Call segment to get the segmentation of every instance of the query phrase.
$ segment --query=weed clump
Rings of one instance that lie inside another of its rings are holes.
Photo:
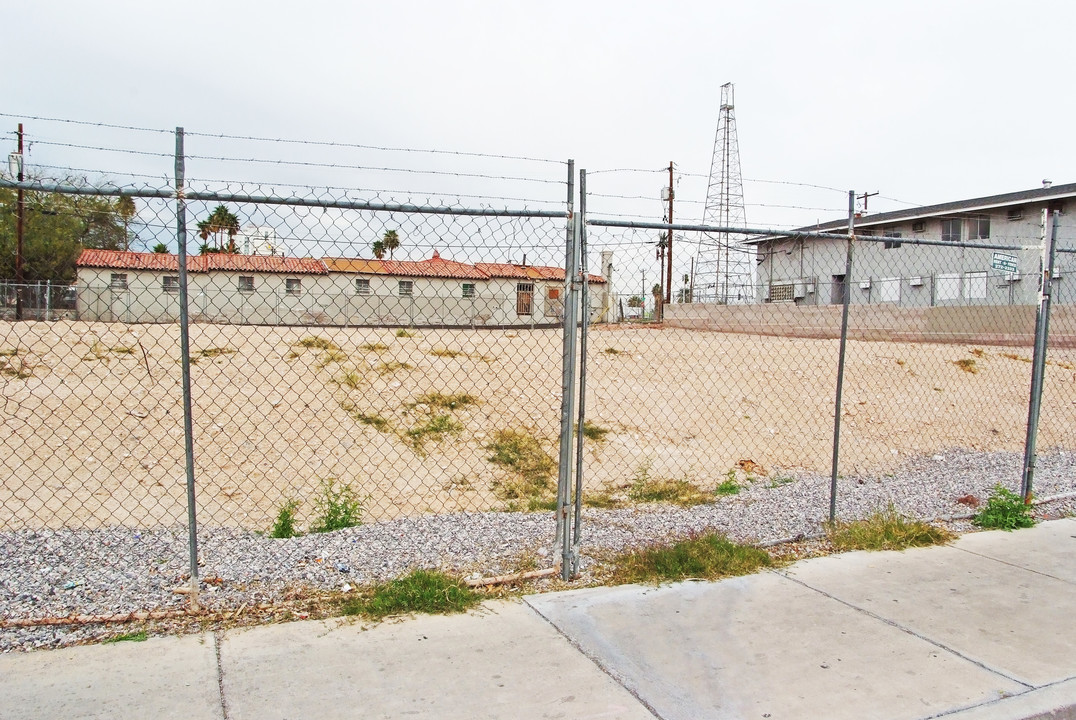
[[[733,479],[726,479],[717,486],[715,490],[715,494],[725,496],[735,495],[739,493],[741,489],[740,485]]]
[[[339,350],[338,346],[326,339],[319,336],[309,336],[300,340],[297,344],[298,345],[308,349],[313,348],[323,350]]]
[[[973,524],[986,529],[999,529],[1009,531],[1019,528],[1033,527],[1035,520],[1031,513],[1031,507],[1025,503],[1019,495],[998,484],[994,488],[984,507],[972,520]]]
[[[977,374],[979,371],[974,358],[963,358],[953,361],[953,364],[966,372],[972,374]]]
[[[439,348],[430,351],[429,355],[437,357],[455,358],[458,357],[463,356],[467,353],[455,350]]]
[[[362,503],[349,484],[344,483],[337,486],[335,478],[327,478],[322,482],[318,496],[315,500],[315,507],[316,517],[310,528],[310,533],[324,533],[355,526],[361,525]]]
[[[585,438],[597,442],[603,442],[610,431],[609,429],[589,422],[590,421],[584,421],[583,426],[583,434]]]
[[[455,420],[449,415],[443,414],[431,417],[427,421],[408,430],[405,435],[415,450],[419,452],[423,451],[426,442],[430,440],[439,441],[443,439],[446,434],[455,434],[463,430],[463,425]]]
[[[365,343],[360,346],[362,350],[377,352],[388,350],[388,345],[381,343]]]
[[[689,506],[705,504],[712,501],[712,496],[704,492],[686,478],[677,479],[657,478],[651,476],[651,470],[652,464],[648,461],[637,468],[628,491],[628,496],[632,501],[647,503],[669,503],[684,506]]]
[[[292,498],[283,503],[278,512],[278,514],[269,533],[269,537],[276,539],[286,539],[294,537],[300,534],[295,524],[297,511],[300,503]]]
[[[107,638],[102,641],[103,644],[112,644],[122,642],[142,642],[148,639],[147,631],[141,629],[141,631],[126,633],[117,635]]]
[[[374,368],[379,374],[384,375],[401,370],[410,370],[414,367],[406,362],[390,361],[380,363]]]
[[[465,393],[444,394],[437,392],[426,393],[417,397],[414,403],[409,403],[408,406],[413,408],[420,404],[443,408],[450,410],[454,410],[460,407],[477,404],[478,400],[475,396]]]
[[[480,602],[480,596],[459,579],[439,571],[416,569],[407,575],[388,582],[376,585],[361,597],[346,599],[340,607],[344,615],[360,615],[373,619],[381,619],[387,616],[408,613],[450,614],[464,612]]]
[[[619,355],[624,354],[626,352],[613,347],[608,347],[603,350],[603,354],[612,355]]]
[[[416,337],[416,333],[413,332],[407,329],[401,328],[396,331],[395,336],[398,338],[411,338]]]
[[[508,479],[497,481],[493,486],[498,496],[507,501],[507,510],[512,511],[524,510],[533,511],[555,508],[554,490],[552,476],[556,470],[556,463],[543,449],[539,440],[529,433],[515,430],[501,430],[496,433],[492,442],[485,447],[493,453],[487,460],[512,471],[514,476]]]
[[[343,385],[356,390],[362,383],[362,375],[355,370],[346,370],[334,381],[338,384]]]
[[[848,522],[837,521],[826,525],[826,536],[836,551],[860,550],[878,551],[883,550],[901,550],[911,547],[923,547],[948,543],[954,538],[953,534],[946,530],[921,521],[908,519],[900,515],[891,504],[887,509],[877,511],[865,519]]]
[[[694,578],[715,579],[750,574],[775,564],[772,557],[762,549],[736,544],[719,534],[712,533],[688,538],[667,546],[655,546],[625,553],[612,560],[615,568],[610,578],[614,583],[656,583]]]

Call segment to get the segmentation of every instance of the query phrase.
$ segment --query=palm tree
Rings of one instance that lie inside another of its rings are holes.
[[[131,220],[135,217],[137,210],[135,202],[133,198],[127,195],[122,195],[115,201],[115,208],[117,214],[123,222],[124,231],[123,240],[123,250],[129,250],[129,225]]]
[[[376,258],[380,260],[384,257],[386,248],[385,243],[381,240],[375,240],[372,245],[372,251]]]
[[[393,259],[393,251],[399,247],[400,243],[397,232],[396,230],[389,230],[384,233],[382,241],[385,250],[389,252],[390,259]]]
[[[215,252],[238,253],[233,237],[240,231],[240,224],[238,218],[223,205],[218,205],[207,219],[197,223],[200,238],[205,242],[211,234],[214,239]],[[221,247],[220,236],[226,232],[228,236],[228,242],[225,247]]]

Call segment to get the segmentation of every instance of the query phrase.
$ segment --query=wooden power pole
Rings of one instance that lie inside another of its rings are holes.
[[[666,257],[667,267],[666,271],[665,294],[665,304],[671,303],[671,292],[673,281],[673,231],[670,227],[667,232],[667,239],[666,244],[667,248]],[[670,160],[669,169],[668,208],[668,222],[671,226],[673,219],[674,183],[673,175],[674,173],[674,163]]]
[[[24,281],[23,266],[24,242],[24,217],[25,213],[24,192],[21,186],[17,190],[16,225],[16,249],[15,266],[16,300],[15,316],[17,320],[23,320],[23,296],[24,292],[23,285]],[[23,124],[19,122],[17,131],[18,145],[18,156],[17,179],[20,184],[24,181],[24,151]]]

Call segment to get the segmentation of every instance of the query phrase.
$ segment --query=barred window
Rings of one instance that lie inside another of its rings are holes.
[[[166,293],[176,293],[179,289],[179,276],[164,276],[162,279],[162,291]]]
[[[110,279],[110,287],[114,289],[128,289],[127,273],[112,273]]]
[[[295,278],[287,278],[285,282],[285,290],[287,295],[301,295],[302,292],[301,279]]]
[[[475,283],[462,283],[462,298],[471,298],[475,297]]]
[[[405,280],[400,280],[398,284],[398,294],[402,297],[409,297],[413,295],[413,281]]]
[[[371,295],[371,287],[370,280],[365,278],[359,278],[355,280],[355,293],[358,295]]]
[[[240,276],[238,279],[238,292],[254,292],[254,276]]]

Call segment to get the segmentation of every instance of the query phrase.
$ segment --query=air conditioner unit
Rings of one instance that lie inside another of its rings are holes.
[[[794,286],[794,299],[803,299],[806,295],[806,283],[797,282]]]
[[[920,287],[924,285],[924,281],[921,276],[917,276],[909,278],[909,285],[912,287]]]
[[[925,221],[915,221],[912,225],[913,232],[924,232],[926,228],[926,224]]]
[[[1011,221],[1015,221],[1022,220],[1024,216],[1023,208],[1010,208],[1007,212],[1007,220]]]
[[[862,290],[869,290],[871,287],[871,281],[867,280],[869,281],[866,281],[860,282],[859,287]]]

